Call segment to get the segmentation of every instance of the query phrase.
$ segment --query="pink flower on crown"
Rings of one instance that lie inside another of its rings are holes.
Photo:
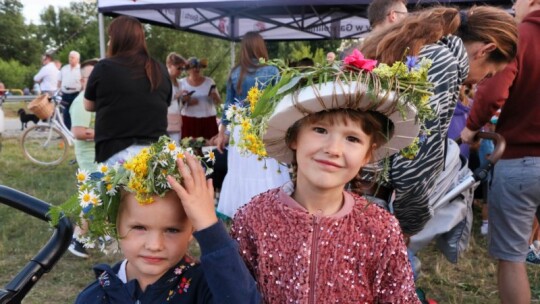
[[[368,71],[372,71],[375,67],[377,65],[377,61],[375,60],[370,59],[366,59],[362,53],[356,49],[350,55],[344,58],[344,63],[347,65],[351,66]]]

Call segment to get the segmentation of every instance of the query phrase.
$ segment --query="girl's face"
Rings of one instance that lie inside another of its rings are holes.
[[[125,257],[128,261],[126,269],[128,280],[137,279],[143,289],[150,284],[154,283],[166,272],[177,264],[186,253],[192,236],[192,226],[185,213],[178,197],[173,191],[169,191],[163,198],[155,197],[155,202],[145,205],[140,205],[133,194],[129,193],[122,200],[117,228],[120,236],[120,247]]]
[[[181,74],[183,70],[183,65],[178,65],[168,64],[167,66],[170,78],[178,78]]]
[[[291,143],[290,148],[296,151],[297,171],[297,187],[317,191],[342,191],[346,183],[352,180],[369,158],[367,153],[371,151],[371,136],[365,134],[360,126],[348,118],[336,118],[333,122],[328,119],[324,119],[315,123],[307,123],[301,126],[298,132],[297,139]]]

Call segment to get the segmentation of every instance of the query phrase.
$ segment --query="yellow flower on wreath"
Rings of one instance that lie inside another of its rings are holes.
[[[134,173],[130,177],[127,186],[127,188],[135,192],[137,200],[142,204],[144,204],[152,202],[151,191],[145,184],[145,182],[148,176],[148,162],[151,156],[149,152],[148,148],[143,148],[141,152],[125,163],[124,164],[124,168],[128,169]]]
[[[429,104],[429,100],[431,96],[432,95],[424,94],[426,95],[422,95],[420,99],[420,105],[425,106],[427,106]]]
[[[251,128],[251,123],[250,119],[243,117],[241,120],[240,124],[242,128],[242,132],[246,132],[247,133]]]
[[[257,86],[253,86],[248,92],[247,99],[249,102],[250,106],[250,110],[253,112],[258,101],[262,94],[262,93],[258,88]]]

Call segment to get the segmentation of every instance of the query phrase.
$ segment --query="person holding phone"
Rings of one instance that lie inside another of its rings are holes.
[[[182,117],[182,137],[203,137],[208,140],[212,138],[218,134],[218,127],[216,117],[217,112],[216,107],[222,102],[214,81],[211,78],[203,76],[201,70],[207,67],[207,61],[204,59],[201,60],[195,57],[191,57],[187,61],[186,67],[188,76],[180,80],[183,91],[183,98],[182,96],[183,107],[181,111]]]

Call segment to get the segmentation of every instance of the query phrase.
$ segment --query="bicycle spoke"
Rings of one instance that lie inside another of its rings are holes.
[[[66,146],[66,139],[57,129],[46,126],[36,126],[29,129],[23,134],[22,141],[22,146],[24,154],[28,159],[38,164],[45,165],[56,165],[62,162],[67,155],[68,144]]]

